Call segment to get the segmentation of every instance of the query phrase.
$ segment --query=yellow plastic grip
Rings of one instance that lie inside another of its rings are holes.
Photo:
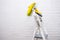
[[[34,7],[36,3],[35,2],[33,3],[28,6],[27,15],[28,16],[30,16],[32,12],[32,10]]]
[[[34,8],[35,12],[39,14],[43,14],[36,8]]]

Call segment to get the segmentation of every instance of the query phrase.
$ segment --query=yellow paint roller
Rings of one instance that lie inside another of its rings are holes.
[[[32,12],[32,10],[34,7],[36,3],[35,2],[33,3],[28,6],[27,15],[28,16],[30,16]]]

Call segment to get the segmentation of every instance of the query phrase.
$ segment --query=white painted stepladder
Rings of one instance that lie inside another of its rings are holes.
[[[28,8],[27,15],[30,16],[32,15],[30,14],[34,11],[36,15],[33,15],[35,20],[37,24],[36,30],[34,32],[34,38],[38,38],[44,40],[46,40],[48,36],[48,34],[44,29],[42,26],[42,16],[41,12],[39,12],[37,8],[35,6],[36,3],[35,2],[31,4],[30,4]]]
[[[37,26],[34,32],[34,38],[38,38],[43,40],[47,40],[48,36],[48,34],[46,30],[42,27],[42,17],[38,15],[34,15],[34,18],[37,24]]]

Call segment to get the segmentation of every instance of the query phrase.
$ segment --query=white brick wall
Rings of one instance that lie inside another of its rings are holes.
[[[33,38],[32,39],[33,35],[34,28],[36,27],[35,20],[34,22],[33,16],[29,17],[26,16],[27,6],[31,3],[35,1],[37,2],[37,6],[36,4],[37,8],[39,8],[39,10],[41,10],[43,14],[43,23],[44,21],[43,25],[47,30],[49,35],[48,40],[60,40],[60,0],[0,0],[0,40],[32,40]]]

